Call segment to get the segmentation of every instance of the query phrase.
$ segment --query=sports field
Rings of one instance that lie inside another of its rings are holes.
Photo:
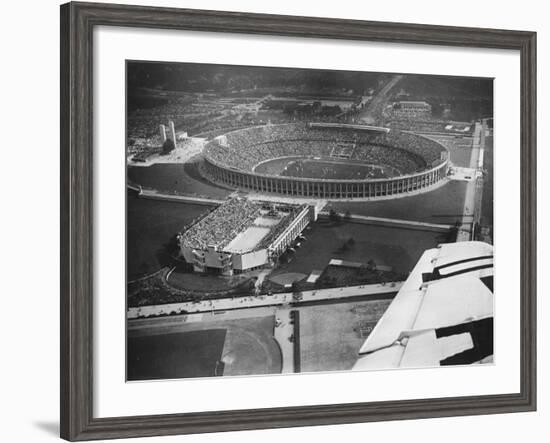
[[[208,314],[194,314],[189,316],[163,317],[152,319],[130,321],[128,330],[127,367],[129,380],[199,377],[264,374],[281,373],[282,363],[281,350],[273,336],[275,324],[275,319],[272,309],[266,308],[254,311],[245,310]]]
[[[283,176],[324,179],[369,179],[384,178],[399,175],[399,171],[387,166],[372,165],[349,161],[334,161],[310,159],[301,159],[289,163],[282,172]]]
[[[223,329],[211,329],[199,331],[193,331],[144,336],[129,337],[127,348],[127,380],[146,380],[213,376],[222,374],[216,374],[216,369],[220,360],[227,331]]]
[[[357,359],[359,349],[372,329],[392,301],[388,299],[374,300],[354,301],[305,307],[300,309],[301,372],[321,371],[350,370]]]
[[[322,159],[318,158],[286,157],[288,158],[280,158],[267,161],[255,167],[255,172],[276,175],[294,177],[324,179],[371,179],[392,177],[400,174],[398,170],[386,165],[375,165],[349,160],[350,161],[325,158]]]

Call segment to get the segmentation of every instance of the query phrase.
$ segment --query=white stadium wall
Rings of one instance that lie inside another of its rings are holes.
[[[258,267],[266,265],[268,262],[268,254],[266,248],[259,250],[250,252],[243,254],[234,254],[232,258],[233,264],[233,269],[241,271],[245,271],[249,269]]]

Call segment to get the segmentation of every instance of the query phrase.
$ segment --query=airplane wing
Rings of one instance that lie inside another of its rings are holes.
[[[471,241],[443,244],[436,248],[425,251],[406,281],[359,351],[359,358],[353,370],[383,369],[403,367],[420,367],[491,362],[493,353],[493,246],[484,242]]]

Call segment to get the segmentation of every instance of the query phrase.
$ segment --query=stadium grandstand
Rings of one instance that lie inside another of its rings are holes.
[[[197,221],[184,232],[177,235],[181,256],[192,266],[195,272],[231,275],[260,268],[273,263],[298,237],[313,218],[313,208],[306,204],[295,204],[255,201],[237,197],[229,200]]]
[[[342,198],[374,198],[407,193],[430,187],[446,177],[448,166],[448,152],[441,144],[416,134],[383,128],[359,125],[311,123],[294,123],[251,127],[229,132],[213,139],[205,147],[203,173],[212,181],[231,188],[306,197],[335,199]]]

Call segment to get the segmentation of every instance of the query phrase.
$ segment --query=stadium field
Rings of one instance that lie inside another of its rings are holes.
[[[266,316],[268,317],[242,318],[231,321],[228,328],[222,358],[224,365],[224,375],[228,376],[237,375],[266,374],[273,374],[280,373],[282,368],[282,357],[280,348],[273,336],[275,316]]]
[[[172,378],[203,377],[218,375],[230,376],[235,375],[270,374],[280,373],[282,368],[282,357],[280,348],[274,338],[275,318],[271,309],[229,311],[224,313],[194,314],[187,317],[163,317],[151,319],[131,321],[129,325],[128,352],[128,379],[133,380]]]
[[[280,174],[284,176],[325,179],[367,179],[386,178],[400,175],[399,171],[388,166],[384,166],[372,165],[348,161],[334,161],[310,159],[303,159],[290,162]]]
[[[270,160],[257,165],[254,169],[255,172],[273,175],[278,175],[292,177],[320,179],[367,179],[386,178],[400,175],[400,172],[395,168],[385,165],[373,165],[357,161],[322,158],[287,157]]]
[[[144,336],[128,337],[127,356],[128,380],[132,381],[139,380],[165,379],[199,377],[221,375],[219,365],[226,335],[226,329],[211,329],[207,330]]]

